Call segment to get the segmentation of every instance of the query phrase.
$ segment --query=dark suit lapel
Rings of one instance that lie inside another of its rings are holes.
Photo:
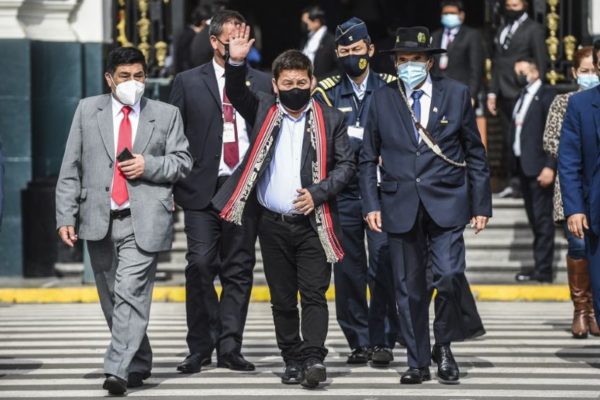
[[[407,105],[402,98],[402,96],[399,92],[400,89],[396,90],[393,90],[392,99],[395,108],[400,111],[400,118],[404,126],[404,130],[415,147],[417,147],[418,143],[415,134],[415,129],[413,120],[410,112]],[[402,89],[404,93],[406,93],[402,82]]]
[[[110,158],[114,161],[115,157],[114,150],[115,152],[113,119],[112,110],[112,95],[107,95],[105,100],[98,107],[99,111],[97,114],[97,120],[100,133],[103,142],[106,150]]]
[[[432,95],[429,113],[429,117],[427,127],[426,126],[427,131],[431,133],[431,135],[435,137],[435,128],[438,124],[438,121],[442,116],[443,105],[445,100],[445,91],[441,80],[432,79]],[[419,145],[427,145],[422,140]]]
[[[597,143],[600,143],[600,100],[598,96],[594,96],[594,100],[593,100],[592,104],[594,108],[592,112],[595,124],[596,135],[597,139]]]
[[[206,64],[204,69],[202,70],[202,74],[203,80],[212,96],[221,109],[221,102],[222,104],[221,96],[218,86],[217,80],[213,66],[212,61]]]
[[[155,119],[151,111],[146,98],[142,98],[140,105],[140,113],[138,125],[135,140],[133,144],[133,152],[136,154],[142,154],[146,147],[152,135],[154,128],[154,123],[153,123]]]
[[[527,121],[530,121],[529,117],[532,112],[532,109],[539,106],[541,97],[542,96],[543,84],[536,92],[533,97],[530,103],[526,113],[523,119],[525,125]],[[527,130],[523,129],[521,130],[522,134]],[[513,126],[514,124],[514,118],[513,120]]]
[[[301,168],[302,172],[305,167],[305,165],[309,158],[309,154],[311,153],[311,137],[310,130],[308,126],[308,115],[307,113],[305,125],[303,141],[301,157],[302,157]],[[325,129],[328,130],[327,121],[325,123]]]

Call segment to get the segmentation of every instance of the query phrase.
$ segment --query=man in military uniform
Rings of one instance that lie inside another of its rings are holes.
[[[437,375],[441,383],[454,384],[459,382],[459,369],[450,349],[450,343],[481,335],[485,332],[465,275],[465,250],[463,232],[469,221],[476,234],[484,229],[492,212],[489,173],[485,151],[477,127],[468,87],[452,79],[432,77],[433,55],[443,53],[444,49],[432,48],[428,29],[424,27],[398,28],[394,48],[383,52],[393,53],[399,80],[377,90],[372,96],[362,149],[360,153],[360,187],[363,198],[363,207],[370,229],[387,233],[402,335],[406,343],[409,369],[402,374],[401,383],[416,384],[431,379],[429,368],[432,358],[438,364]],[[429,318],[430,290],[427,280],[428,261],[433,275],[433,287],[437,290],[433,328],[435,340],[434,350],[430,347]],[[378,167],[382,173],[380,183],[378,177]]]
[[[388,365],[393,359],[392,351],[398,335],[398,317],[395,304],[386,234],[367,230],[368,260],[365,248],[365,222],[362,215],[362,205],[357,176],[337,197],[340,220],[343,232],[342,244],[345,254],[343,261],[334,265],[337,320],[345,335],[352,351],[347,360],[348,364],[366,364],[371,356],[374,365]],[[390,75],[374,73],[370,68],[369,61],[375,50],[364,22],[357,18],[352,18],[336,28],[336,54],[345,74],[327,78],[319,82],[314,95],[317,100],[344,112],[352,147],[357,160],[362,146],[363,129],[367,121],[368,111],[372,92],[397,78]],[[369,308],[366,295],[367,282],[371,292],[371,303]]]

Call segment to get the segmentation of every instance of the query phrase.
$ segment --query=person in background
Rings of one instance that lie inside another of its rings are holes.
[[[173,42],[173,73],[176,74],[194,67],[195,66],[192,62],[192,56],[193,52],[192,48],[192,44],[194,37],[207,28],[207,20],[209,17],[209,11],[206,5],[198,5],[193,11],[190,17],[191,21],[189,25],[185,26],[181,32],[176,36]],[[212,48],[209,48],[212,54]],[[205,41],[209,44],[209,40]]]
[[[482,87],[482,81],[484,65],[483,39],[478,31],[465,25],[465,8],[462,0],[443,0],[441,6],[441,22],[444,28],[432,32],[432,45],[447,50],[447,53],[436,56],[436,62],[432,70],[434,74],[442,75],[459,81],[469,87],[473,105],[475,105],[477,97]]]
[[[325,14],[321,7],[314,5],[303,10],[301,18],[303,31],[306,31],[306,37],[302,46],[302,51],[310,60],[313,66],[313,72],[317,79],[321,79],[334,74],[338,71],[336,60],[334,36],[328,31],[325,19]]]
[[[357,176],[337,197],[342,233],[342,247],[345,253],[345,258],[334,266],[336,313],[337,319],[352,351],[346,362],[350,364],[365,364],[371,359],[374,365],[387,366],[393,359],[393,349],[399,333],[398,322],[386,234],[366,230],[368,255],[365,248],[365,232],[366,226],[362,213],[362,204]],[[370,61],[375,51],[365,23],[357,18],[352,18],[336,27],[336,53],[344,74],[331,77],[319,82],[314,94],[315,100],[344,112],[351,144],[357,161],[362,147],[363,132],[366,124],[371,97],[374,91],[395,80],[394,76],[376,73],[370,69]],[[367,302],[367,283],[371,292],[370,308]]]
[[[585,239],[586,257],[588,261],[588,270],[590,275],[594,308],[597,322],[600,314],[600,176],[596,173],[600,160],[600,147],[598,141],[598,110],[600,106],[600,86],[596,86],[572,95],[568,102],[561,131],[558,155],[558,171],[565,216],[569,231],[578,238]],[[595,41],[592,54],[595,73],[599,73],[600,65],[599,61],[600,41]],[[587,77],[590,81],[594,79]]]
[[[517,282],[544,282],[549,283],[553,281],[553,270],[555,227],[552,218],[552,210],[553,186],[555,175],[556,159],[543,151],[543,135],[549,108],[556,94],[554,90],[543,86],[537,65],[534,59],[523,59],[516,62],[514,68],[515,79],[521,88],[520,94],[512,114],[511,131],[511,169],[519,178],[527,215],[530,226],[534,235],[533,249],[534,253],[534,270],[523,270],[514,276]]]
[[[574,338],[585,338],[589,333],[595,336],[600,336],[600,331],[594,313],[588,262],[586,258],[585,241],[577,237],[569,231],[564,214],[559,177],[557,177],[554,187],[554,221],[562,225],[568,241],[568,250],[566,258],[569,288],[574,307],[574,312],[571,331]],[[558,158],[558,152],[561,130],[568,102],[573,94],[596,87],[600,83],[594,67],[592,52],[594,48],[590,46],[581,48],[574,54],[573,61],[572,76],[577,81],[578,91],[558,95],[551,104],[546,122],[544,134],[544,150],[554,158]]]
[[[191,41],[187,50],[189,53],[190,68],[194,68],[208,63],[213,59],[214,53],[210,37],[209,29],[212,17],[221,11],[225,10],[229,2],[228,0],[208,0],[206,1],[202,1],[198,6],[198,14],[197,19],[202,19],[202,28],[197,30]]]
[[[58,235],[67,246],[73,247],[79,239],[86,240],[101,306],[111,333],[111,339],[104,358],[104,372],[106,376],[103,387],[111,394],[118,395],[125,393],[128,387],[139,387],[150,376],[152,367],[152,351],[146,331],[148,326],[153,288],[159,252],[170,250],[173,240],[173,213],[175,208],[172,193],[174,183],[188,174],[193,166],[179,111],[176,107],[143,97],[146,68],[145,56],[135,47],[119,47],[108,54],[105,79],[112,93],[82,99],[77,107],[70,130],[56,188],[56,218]]]
[[[377,90],[372,96],[359,165],[360,188],[363,199],[363,211],[370,229],[387,234],[394,279],[401,332],[407,347],[408,368],[401,376],[401,384],[418,384],[431,379],[429,367],[432,359],[438,364],[437,377],[442,384],[457,384],[460,378],[459,368],[451,351],[451,343],[482,335],[485,331],[465,275],[465,249],[463,233],[469,221],[476,233],[484,230],[492,213],[489,169],[486,154],[477,129],[468,87],[454,80],[430,75],[434,54],[445,53],[444,49],[431,47],[428,28],[422,27],[398,28],[394,48],[384,52],[393,54],[399,80]],[[433,286],[437,291],[433,329],[436,344],[430,348],[429,313],[431,290],[427,281],[428,262],[433,276]],[[379,167],[381,172],[381,183],[378,178]]]
[[[492,79],[487,96],[487,108],[492,116],[500,116],[504,134],[504,141],[503,164],[507,179],[507,187],[499,193],[500,197],[520,197],[519,178],[513,175],[510,166],[512,144],[510,135],[511,129],[512,112],[521,90],[514,74],[514,65],[517,60],[531,58],[537,66],[540,79],[544,79],[548,61],[548,57],[545,42],[545,31],[543,26],[529,17],[527,11],[529,4],[529,0],[505,0],[505,6],[504,10],[505,24],[500,27],[494,40],[492,63]]]
[[[210,62],[177,75],[174,80],[169,101],[180,109],[191,152],[195,161],[190,175],[176,185],[174,192],[176,202],[183,208],[187,248],[186,284],[187,342],[190,354],[176,368],[183,373],[196,373],[201,371],[201,367],[212,363],[211,354],[216,350],[218,367],[244,371],[254,370],[255,366],[241,355],[243,335],[252,285],[255,254],[257,216],[250,213],[243,227],[222,221],[211,204],[211,199],[241,163],[249,147],[251,127],[230,101],[226,89],[225,64],[228,57],[230,34],[246,19],[236,11],[224,10],[214,16],[208,29],[214,57]],[[244,81],[252,91],[271,92],[271,83],[268,75],[249,68]],[[223,290],[218,296],[213,282],[218,275]]]

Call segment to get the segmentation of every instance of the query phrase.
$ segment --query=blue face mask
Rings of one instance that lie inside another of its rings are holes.
[[[461,22],[458,14],[443,14],[441,18],[441,22],[444,27],[448,29],[452,29],[460,26]]]
[[[577,82],[581,89],[584,90],[590,89],[596,86],[600,83],[600,81],[599,77],[595,74],[579,74],[577,80]]]
[[[397,72],[398,78],[402,80],[406,86],[412,90],[422,82],[426,79],[428,73],[427,68],[427,63],[423,62],[418,62],[411,61],[403,63],[397,66]]]

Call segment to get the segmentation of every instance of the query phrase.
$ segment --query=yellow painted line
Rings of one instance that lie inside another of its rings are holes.
[[[471,288],[477,300],[482,301],[569,301],[569,288],[565,285],[472,285]],[[83,286],[81,287],[51,288],[10,288],[0,289],[0,302],[5,303],[93,303],[99,301],[95,286]],[[185,288],[181,286],[156,286],[153,293],[153,301],[172,302],[185,302]],[[268,302],[270,298],[267,285],[253,287],[251,300],[255,302]],[[331,301],[335,298],[333,284],[327,292],[327,299]],[[216,291],[220,294],[220,287]]]

